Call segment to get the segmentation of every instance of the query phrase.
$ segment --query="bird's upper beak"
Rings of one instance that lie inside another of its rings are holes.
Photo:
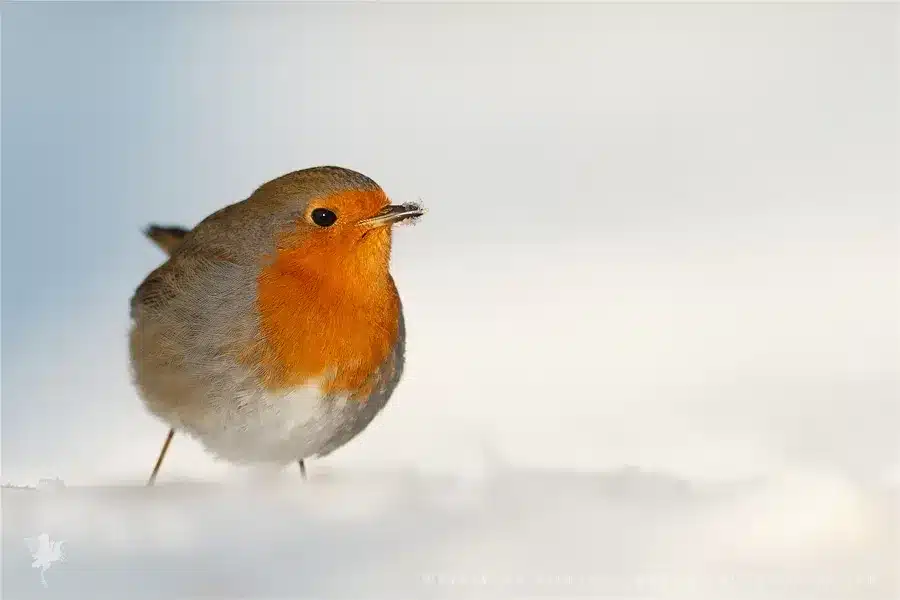
[[[424,214],[424,211],[420,205],[410,203],[399,205],[389,205],[380,210],[375,216],[360,221],[359,224],[367,227],[379,227],[396,223],[405,220],[418,218]]]

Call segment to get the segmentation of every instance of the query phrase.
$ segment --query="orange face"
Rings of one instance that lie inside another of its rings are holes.
[[[286,241],[299,245],[306,252],[316,253],[320,251],[332,254],[353,252],[357,244],[370,234],[374,233],[390,237],[390,227],[369,228],[359,224],[364,220],[375,215],[385,206],[389,204],[386,195],[380,191],[365,191],[354,190],[309,201],[303,219],[297,223],[296,235],[303,240],[294,238]]]
[[[335,270],[346,271],[348,275],[367,278],[377,276],[379,270],[386,272],[390,254],[391,226],[399,221],[420,216],[423,212],[416,205],[391,205],[383,191],[350,190],[341,193],[314,199],[308,203],[303,218],[296,223],[296,230],[279,240],[278,249],[279,257],[293,263],[298,267],[318,271],[324,269],[334,274]]]
[[[422,215],[421,209],[413,205],[390,205],[384,192],[352,190],[312,200],[295,229],[278,241],[276,256],[259,274],[257,303],[262,337],[252,360],[262,366],[266,387],[287,388],[303,384],[314,378],[322,378],[323,390],[363,398],[372,382],[371,376],[389,355],[396,340],[400,307],[397,293],[389,273],[391,228],[394,223]]]

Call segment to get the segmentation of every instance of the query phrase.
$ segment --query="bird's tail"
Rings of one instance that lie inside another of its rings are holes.
[[[162,226],[151,223],[144,231],[145,235],[170,256],[181,243],[190,230],[184,228],[175,226]]]

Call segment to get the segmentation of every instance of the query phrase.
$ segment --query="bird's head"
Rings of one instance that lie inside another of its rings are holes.
[[[338,167],[317,167],[293,172],[268,182],[256,190],[249,200],[251,205],[259,206],[279,221],[276,225],[276,259],[284,269],[368,278],[386,276],[388,272],[393,225],[415,220],[424,213],[419,204],[392,204],[383,189],[371,179],[355,171]]]

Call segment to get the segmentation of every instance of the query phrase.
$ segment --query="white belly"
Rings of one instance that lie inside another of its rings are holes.
[[[316,454],[336,432],[343,423],[345,399],[326,398],[317,384],[313,384],[282,393],[255,391],[214,403],[215,408],[188,422],[181,421],[180,428],[199,440],[209,451],[223,459],[236,463],[292,463]]]

